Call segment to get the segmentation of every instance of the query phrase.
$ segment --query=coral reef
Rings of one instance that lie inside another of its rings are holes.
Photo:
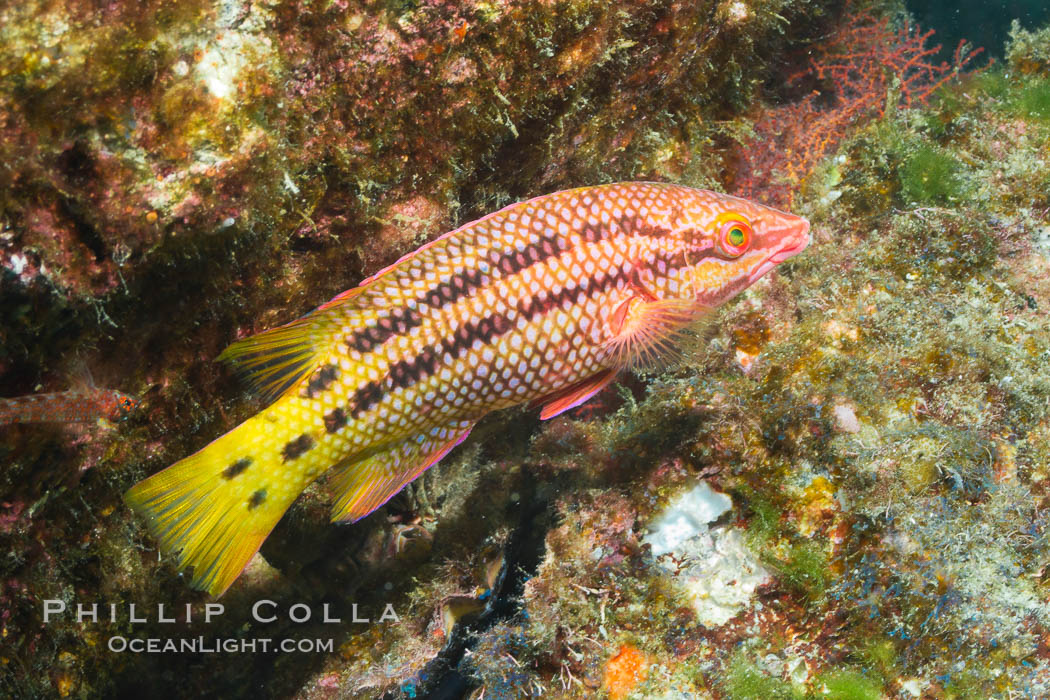
[[[214,357],[232,340],[294,318],[428,238],[511,200],[564,186],[620,179],[671,179],[693,186],[739,186],[739,144],[776,110],[755,99],[810,64],[779,59],[815,42],[841,42],[857,27],[837,3],[775,1],[524,2],[223,2],[74,4],[30,1],[0,8],[0,385],[5,396],[66,389],[77,364],[88,364],[99,384],[138,395],[141,408],[120,426],[1,426],[0,692],[12,697],[180,696],[346,698],[897,698],[1044,697],[1050,694],[1050,545],[1046,529],[1050,492],[1050,281],[1050,83],[1044,31],[1014,30],[1004,62],[907,102],[885,75],[871,105],[809,162],[792,206],[813,221],[813,246],[716,315],[675,368],[625,379],[589,404],[544,424],[524,409],[491,416],[436,469],[361,524],[331,526],[324,483],[308,488],[234,587],[219,602],[186,588],[119,500],[127,486],[198,448],[259,408]],[[200,642],[218,652],[113,650],[150,639]],[[901,42],[921,40],[868,2],[864,11]],[[803,142],[809,124],[794,121],[789,137]]]

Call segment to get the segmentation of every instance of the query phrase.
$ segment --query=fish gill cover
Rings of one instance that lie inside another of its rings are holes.
[[[746,0],[614,3],[580,2],[355,2],[5,3],[0,10],[0,384],[4,398],[65,390],[78,362],[89,365],[97,382],[141,399],[138,410],[119,426],[29,424],[1,427],[0,689],[10,696],[423,697],[972,697],[1047,696],[1046,518],[1050,435],[1047,419],[1050,85],[1050,30],[1015,28],[1000,63],[967,76],[970,62],[924,100],[902,100],[903,75],[869,74],[869,101],[801,171],[797,154],[775,149],[749,198],[771,203],[785,181],[794,211],[812,220],[814,244],[725,307],[674,369],[634,376],[546,424],[532,411],[495,414],[406,493],[355,526],[332,527],[328,492],[309,486],[220,603],[190,588],[120,498],[126,488],[202,447],[262,408],[216,356],[233,341],[290,321],[446,230],[524,198],[578,185],[645,179],[732,192],[751,175],[740,153],[770,123],[784,142],[803,144],[838,101],[834,83],[802,77],[817,65],[850,64],[847,38],[861,17],[908,46],[897,4]],[[664,518],[702,480],[731,510],[686,530],[671,552],[653,552]],[[731,618],[716,625],[696,572],[745,573],[749,594],[718,597]],[[201,641],[196,651],[116,652],[121,640]],[[319,643],[309,652],[262,652],[263,639]],[[809,119],[777,119],[816,90]],[[97,613],[77,621],[77,603]]]

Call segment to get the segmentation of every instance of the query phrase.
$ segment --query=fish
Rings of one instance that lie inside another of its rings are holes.
[[[161,551],[173,557],[178,570],[191,570],[190,585],[219,597],[237,578],[290,505],[307,486],[326,472],[333,497],[331,520],[357,522],[381,506],[467,438],[477,421],[492,411],[527,403],[541,406],[540,419],[550,419],[596,395],[623,370],[660,366],[691,324],[809,245],[809,223],[803,218],[733,196],[666,183],[624,182],[559,191],[513,204],[438,237],[297,320],[233,343],[219,357],[236,365],[270,405],[193,454],[129,488],[125,503],[145,520]]]
[[[124,420],[137,408],[139,401],[133,397],[116,390],[89,387],[67,391],[36,394],[0,399],[0,424],[51,422],[70,423],[94,422],[101,419],[117,422]]]

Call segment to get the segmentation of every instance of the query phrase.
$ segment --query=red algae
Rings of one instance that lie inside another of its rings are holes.
[[[898,107],[923,106],[938,89],[961,76],[982,51],[960,43],[950,62],[934,62],[941,45],[926,46],[935,31],[923,31],[906,19],[895,29],[889,18],[857,10],[851,0],[843,10],[844,22],[833,28],[827,38],[808,50],[808,67],[787,79],[787,86],[797,90],[801,86],[817,86],[796,102],[764,108],[753,125],[755,136],[741,146],[733,187],[743,197],[763,196],[780,206],[788,206],[817,163],[866,122],[883,117],[892,86]]]

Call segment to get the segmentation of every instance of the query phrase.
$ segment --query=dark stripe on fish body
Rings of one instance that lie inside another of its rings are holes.
[[[338,407],[323,416],[326,432],[330,434],[336,432],[347,424],[347,417],[345,411]]]
[[[266,489],[259,489],[252,493],[252,494],[248,501],[247,506],[248,510],[252,510],[265,502],[267,494]]]
[[[494,314],[475,322],[469,321],[459,326],[452,335],[444,340],[438,346],[424,348],[417,357],[403,359],[391,366],[388,376],[388,391],[411,386],[434,372],[437,368],[439,358],[446,354],[455,359],[467,353],[477,342],[487,345],[495,338],[509,331],[513,325],[504,315]],[[381,400],[382,394],[374,400]]]
[[[356,391],[350,406],[350,416],[354,418],[366,411],[378,403],[383,394],[381,387],[377,382],[370,381]]]
[[[424,348],[416,357],[404,359],[391,365],[384,383],[369,382],[357,391],[352,402],[350,415],[355,418],[378,404],[386,394],[400,388],[407,388],[434,373],[441,358],[446,355],[454,359],[466,354],[475,343],[488,344],[495,338],[509,331],[513,325],[506,316],[495,314],[476,321],[469,321],[459,326],[451,335],[436,346]]]
[[[435,286],[416,297],[416,301],[422,302],[433,308],[439,308],[445,304],[454,303],[459,299],[472,293],[490,281],[485,272],[477,268],[471,268],[454,274],[447,280]]]
[[[657,277],[666,277],[681,268],[692,266],[682,251],[669,251],[659,250],[654,252],[652,259],[644,262],[645,266],[651,270]],[[708,251],[696,252],[696,258],[692,260],[692,264],[696,264],[701,259],[706,256]]]
[[[315,442],[309,434],[303,433],[298,437],[288,442],[282,449],[282,458],[285,463],[298,458],[314,447]]]
[[[624,286],[629,282],[631,273],[623,269],[619,269],[610,275],[600,271],[595,275],[587,286],[564,287],[554,294],[550,294],[545,291],[541,291],[528,300],[520,300],[517,306],[518,313],[531,321],[537,317],[542,316],[554,309],[582,302],[590,293],[599,293]]]
[[[222,473],[223,478],[227,480],[231,479],[243,472],[252,464],[253,460],[248,457],[243,457],[231,463]]]
[[[522,249],[513,248],[509,250],[490,250],[488,256],[492,269],[492,280],[476,267],[453,274],[449,279],[422,293],[415,300],[436,308],[446,304],[451,304],[498,279],[516,274],[529,267],[544,262],[559,255],[570,248],[570,238],[548,229],[545,236],[527,245]],[[583,241],[593,243],[604,239],[611,233],[652,237],[661,237],[671,233],[668,228],[653,225],[640,215],[623,214],[616,222],[619,228],[599,222],[586,225],[579,233]]]
[[[627,235],[643,236],[650,238],[662,238],[672,233],[672,230],[666,227],[658,225],[640,215],[635,214],[623,213],[616,221],[621,230]]]
[[[445,339],[435,351],[438,356],[447,353],[457,358],[465,354],[478,340],[483,345],[489,344],[492,339],[508,331],[513,326],[505,316],[498,314],[494,314],[476,321],[469,321],[459,326],[451,336]]]
[[[509,318],[499,314],[494,314],[476,321],[468,321],[459,326],[451,335],[436,346],[424,348],[415,358],[407,358],[391,365],[384,383],[369,382],[356,392],[350,413],[355,418],[378,404],[386,394],[399,388],[405,389],[433,374],[441,358],[447,356],[454,360],[467,353],[477,340],[482,345],[487,345],[513,328],[515,323]],[[527,301],[518,302],[518,313],[532,321],[555,308],[582,302],[590,293],[599,293],[626,285],[630,279],[630,271],[619,269],[611,274],[598,272],[586,288],[580,286],[566,287],[553,294],[542,291]]]
[[[406,307],[399,307],[392,310],[389,315],[381,317],[376,321],[375,325],[367,326],[357,330],[347,338],[346,343],[348,347],[361,353],[367,353],[384,342],[391,337],[404,334],[423,323],[423,316],[413,309]]]
[[[338,378],[339,374],[337,366],[333,364],[327,364],[315,371],[306,384],[301,395],[305,398],[314,399],[320,394],[326,391],[333,382]]]

